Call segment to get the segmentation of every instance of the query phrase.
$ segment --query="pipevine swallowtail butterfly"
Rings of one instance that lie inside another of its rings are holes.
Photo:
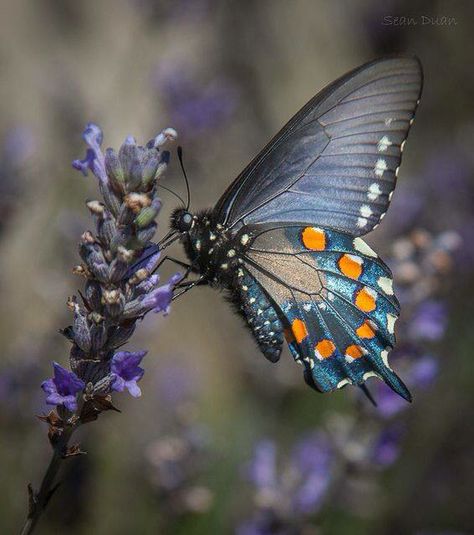
[[[170,231],[161,243],[162,249],[179,237],[189,260],[188,273],[195,272],[199,278],[182,282],[180,294],[194,286],[203,284],[226,289],[246,321],[264,356],[272,362],[278,362],[285,338],[295,360],[303,366],[306,383],[322,393],[351,384],[360,386],[367,392],[364,383],[371,375],[380,378],[405,399],[411,400],[410,392],[389,365],[388,355],[395,343],[394,326],[399,314],[399,303],[394,294],[390,269],[361,238],[380,223],[390,204],[406,139],[421,95],[422,69],[419,60],[413,57],[387,57],[370,62],[346,74],[321,91],[292,118],[231,184],[213,208],[193,214],[187,208],[178,208],[173,212]]]

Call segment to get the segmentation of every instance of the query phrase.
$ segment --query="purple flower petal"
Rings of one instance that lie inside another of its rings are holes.
[[[145,248],[140,256],[133,264],[126,276],[130,277],[137,271],[141,269],[145,269],[151,274],[157,266],[159,260],[161,255],[159,248],[156,244],[151,244],[146,247]]]
[[[156,289],[142,299],[142,305],[156,313],[163,312],[168,315],[173,295],[174,286],[182,279],[182,273],[177,273],[170,278],[166,284]]]
[[[115,354],[112,359],[111,364],[111,372],[113,380],[112,386],[112,390],[123,392],[126,388],[133,397],[138,397],[141,395],[141,391],[137,384],[137,382],[144,376],[144,371],[139,365],[147,353],[146,351],[141,351],[133,352],[123,351]]]
[[[101,149],[101,145],[103,138],[103,133],[99,126],[93,123],[88,123],[83,134],[83,139],[89,147],[86,152],[86,157],[82,160],[74,160],[72,164],[74,168],[82,172],[86,177],[89,170],[91,170],[98,180],[105,184],[108,180],[105,168],[105,160],[104,155]]]
[[[83,390],[85,386],[85,384],[76,374],[61,367],[58,363],[54,362],[53,364],[54,372],[54,377],[43,382],[41,387],[47,395],[46,399],[46,403],[50,405],[63,405],[68,409],[72,411],[77,410],[77,402],[76,397],[77,393]]]

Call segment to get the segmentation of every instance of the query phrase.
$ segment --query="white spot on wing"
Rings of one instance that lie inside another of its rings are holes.
[[[363,376],[363,379],[364,381],[368,379],[369,378],[374,377],[381,378],[378,374],[372,371],[368,371],[370,372],[366,372]]]
[[[381,158],[377,160],[374,170],[376,176],[378,177],[382,177],[385,170],[387,170],[387,166],[386,161],[382,158]]]
[[[379,152],[385,152],[390,145],[392,145],[392,143],[387,136],[383,136],[378,143],[377,147]]]
[[[337,388],[339,389],[349,384],[349,385],[353,383],[347,378],[342,380],[337,384]]]
[[[385,348],[387,349],[382,350],[380,355],[385,366],[389,369],[391,369],[389,363],[388,358],[389,352],[389,348]]]
[[[358,237],[353,240],[353,245],[355,249],[364,255],[367,256],[375,258],[379,257],[378,256],[376,252],[371,249],[368,244],[367,244],[360,238]]]
[[[406,140],[405,140],[401,143],[400,147],[400,151],[403,152],[406,142]]]
[[[366,218],[362,217],[358,217],[357,222],[357,226],[360,228],[362,228],[366,226],[368,221],[367,220]]]
[[[377,283],[380,288],[388,295],[392,295],[394,294],[393,287],[393,280],[387,277],[382,276],[378,278]]]
[[[374,181],[369,187],[367,195],[368,199],[372,201],[375,201],[382,193],[380,186],[376,183]]]
[[[231,249],[227,252],[227,256],[230,257],[234,257],[236,253],[237,252],[233,249]]]
[[[392,123],[393,119],[391,118],[387,118],[385,121],[385,125],[388,126]]]
[[[388,313],[386,314],[387,320],[387,329],[390,334],[394,334],[395,322],[397,321],[397,317],[395,315]]]
[[[249,239],[249,235],[247,234],[243,234],[241,238],[241,243],[242,245],[246,245],[248,243]]]
[[[362,205],[360,209],[360,213],[362,217],[367,218],[368,218],[372,215],[372,211],[369,205]]]

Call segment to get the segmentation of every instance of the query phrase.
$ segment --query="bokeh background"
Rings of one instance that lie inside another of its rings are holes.
[[[0,5],[0,264],[0,434],[0,532],[17,533],[26,512],[26,483],[38,483],[50,455],[45,426],[34,417],[45,410],[40,382],[51,375],[51,360],[66,364],[70,345],[57,332],[70,321],[65,301],[82,284],[70,271],[78,259],[76,244],[81,233],[91,226],[84,201],[97,195],[95,180],[76,173],[69,163],[84,152],[81,133],[86,122],[93,121],[103,126],[106,146],[117,146],[131,133],[144,142],[168,125],[178,129],[191,184],[193,208],[210,207],[229,183],[284,122],[324,85],[362,62],[393,51],[419,55],[425,68],[425,93],[408,143],[391,211],[369,239],[391,265],[404,307],[397,332],[400,343],[392,361],[414,391],[415,403],[406,407],[373,381],[369,384],[380,404],[377,410],[350,389],[323,397],[308,389],[286,350],[277,366],[265,361],[242,324],[218,293],[201,287],[177,301],[168,317],[148,316],[129,347],[148,349],[142,399],[116,396],[122,414],[107,414],[83,429],[79,438],[88,455],[67,462],[63,482],[37,532],[42,533],[99,534],[340,534],[474,534],[472,491],[474,472],[474,368],[473,291],[474,234],[473,7],[470,2],[404,1],[242,0],[238,2],[206,0],[2,1]],[[184,195],[183,178],[175,157],[163,183]],[[164,191],[160,233],[176,200]]]

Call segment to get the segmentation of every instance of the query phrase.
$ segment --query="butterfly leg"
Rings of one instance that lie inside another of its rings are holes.
[[[199,277],[199,278],[192,281],[185,281],[180,283],[175,287],[181,289],[177,293],[173,295],[172,300],[176,299],[191,289],[196,286],[201,285],[207,284],[207,280],[205,276],[204,275]]]
[[[189,264],[173,257],[167,255],[161,259],[157,265],[155,269],[155,271],[167,260],[172,262],[175,264],[185,268],[187,270],[186,273],[186,277],[192,269],[192,266]]]

